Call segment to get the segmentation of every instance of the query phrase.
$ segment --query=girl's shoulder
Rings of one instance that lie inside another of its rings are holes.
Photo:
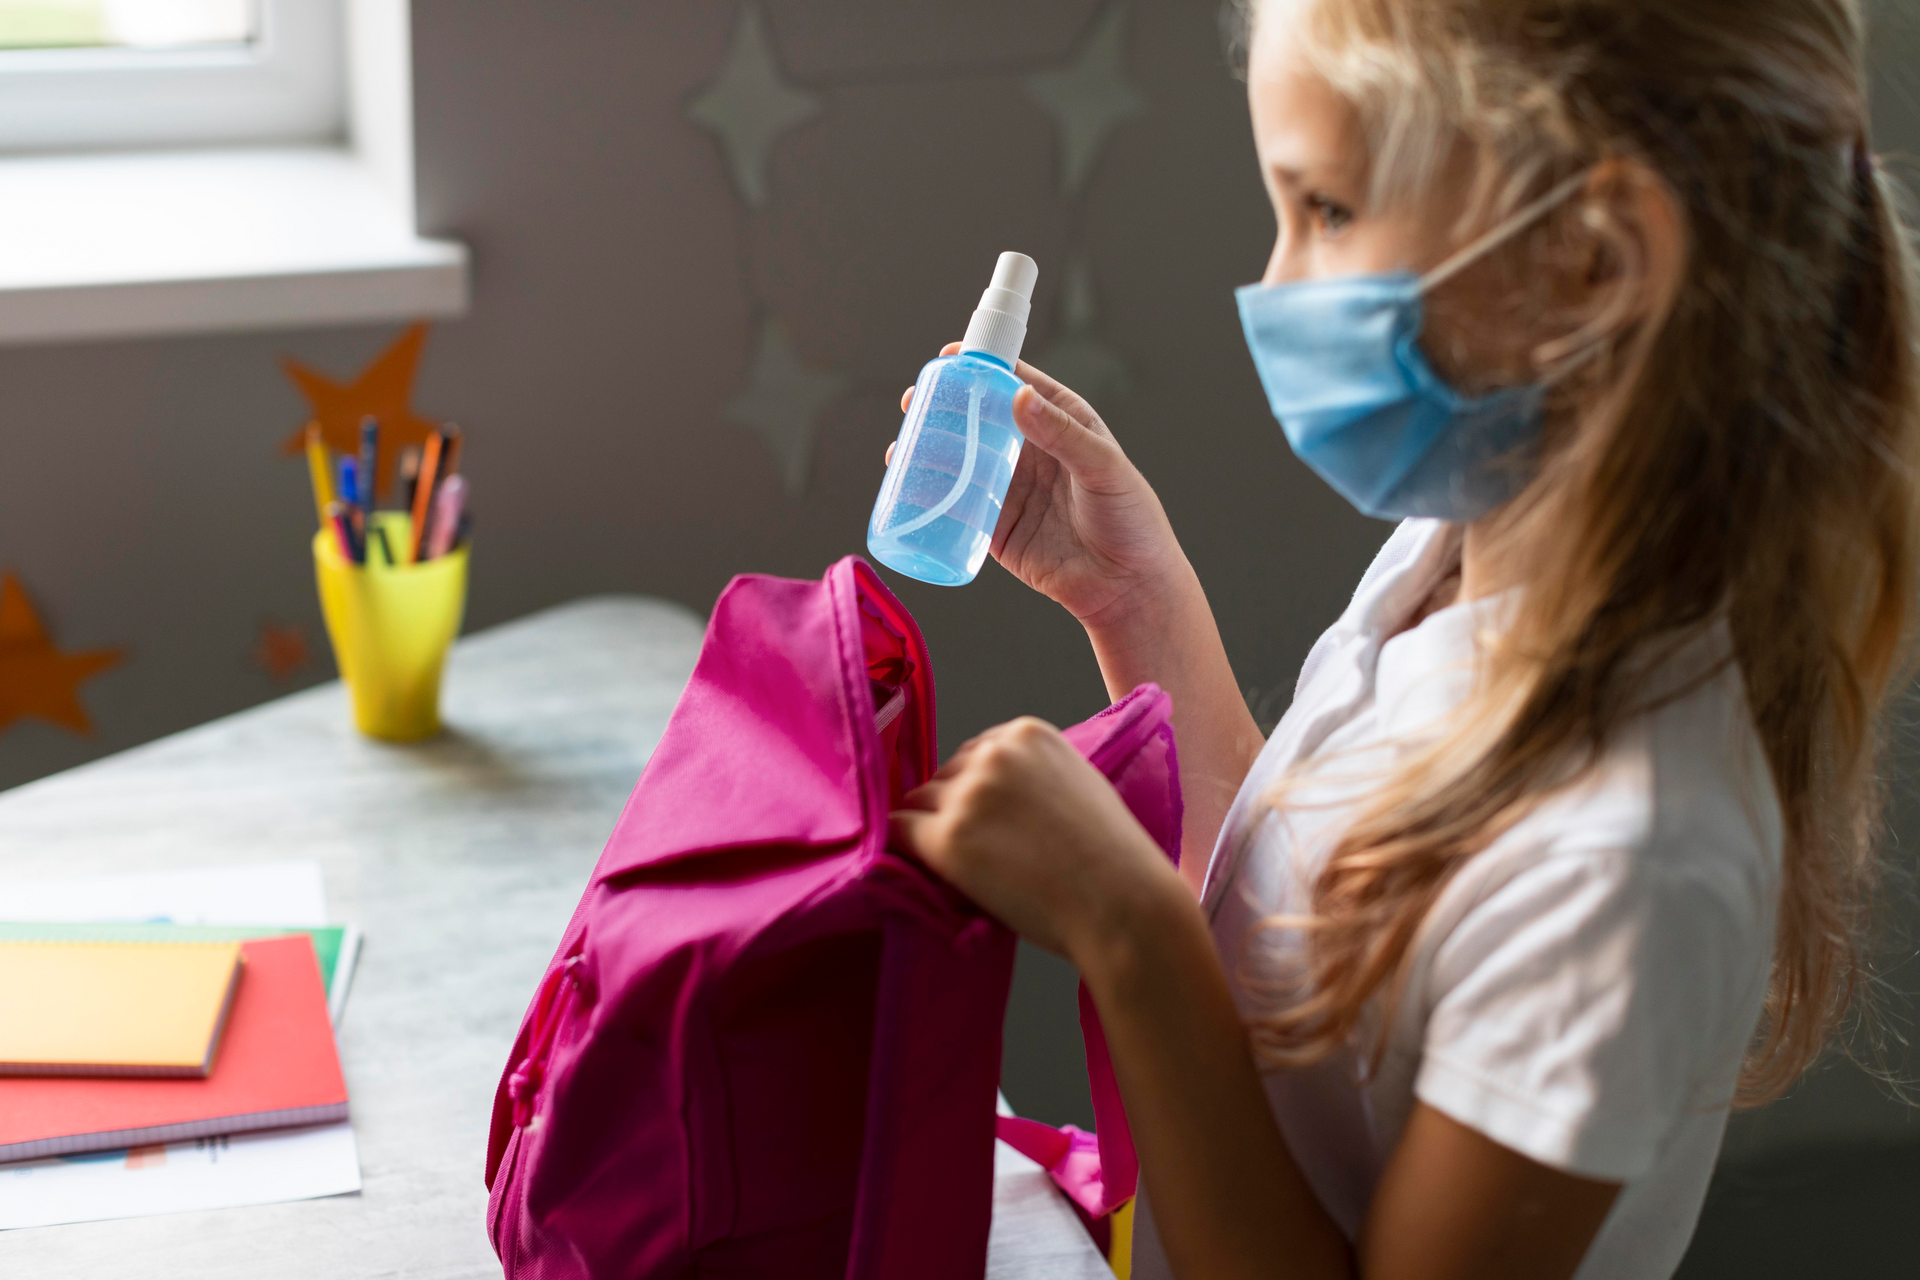
[[[1780,809],[1724,628],[1717,626],[1664,653],[1647,683],[1643,709],[1626,721],[1575,780],[1547,796],[1465,865],[1442,892],[1424,924],[1420,946],[1441,982],[1474,952],[1508,930],[1501,920],[1554,918],[1567,959],[1577,959],[1583,948],[1627,945],[1658,952],[1693,945],[1680,935],[1711,939],[1729,981],[1742,988],[1768,964],[1779,891],[1783,836]]]

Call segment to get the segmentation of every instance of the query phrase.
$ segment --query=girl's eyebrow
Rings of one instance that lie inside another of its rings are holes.
[[[1313,186],[1339,188],[1347,186],[1352,176],[1336,166],[1303,166],[1278,160],[1268,161],[1267,169],[1278,184],[1293,189]]]

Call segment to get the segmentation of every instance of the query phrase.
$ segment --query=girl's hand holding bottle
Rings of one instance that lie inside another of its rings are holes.
[[[1014,370],[1025,386],[1013,400],[1014,421],[1033,448],[1022,449],[991,544],[994,557],[1021,581],[1060,604],[1091,630],[1117,625],[1144,600],[1164,594],[1167,584],[1191,573],[1157,496],[1095,411],[1081,396],[1022,360]],[[951,356],[962,350],[958,342],[947,344],[940,355]],[[904,413],[914,393],[911,387],[901,396]]]
[[[1014,371],[1025,386],[1012,398],[1013,422],[1025,438],[991,541],[992,554],[1013,576],[1062,605],[1086,627],[1110,697],[1118,700],[1144,681],[1156,682],[1172,695],[1185,798],[1182,873],[1196,893],[1215,837],[1243,778],[1264,741],[1239,693],[1208,600],[1155,492],[1088,401],[1040,370],[1021,360]],[[954,342],[941,353],[950,356],[962,348]]]

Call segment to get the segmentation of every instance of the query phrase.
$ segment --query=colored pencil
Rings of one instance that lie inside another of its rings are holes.
[[[347,505],[337,500],[328,502],[326,513],[326,522],[333,532],[335,545],[342,558],[351,564],[358,561]]]
[[[439,477],[440,463],[445,440],[441,432],[436,431],[429,435],[423,450],[412,506],[410,560],[417,562],[423,558],[426,545],[426,528],[433,492]]]

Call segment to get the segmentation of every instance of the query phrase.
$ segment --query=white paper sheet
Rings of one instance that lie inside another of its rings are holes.
[[[279,1202],[358,1191],[361,1184],[354,1133],[348,1121],[296,1130],[237,1135],[72,1157],[0,1165],[0,1230]]]
[[[178,924],[319,926],[327,923],[322,875],[316,862],[304,861],[217,868],[192,868],[96,877],[0,883],[0,919],[62,921],[166,921]]]
[[[305,1199],[359,1191],[361,1185],[355,1140],[351,1122],[0,1165],[0,1230]],[[0,918],[27,920],[167,920],[182,924],[274,924],[316,926],[326,923],[323,881],[317,863],[297,862],[225,868],[188,869],[53,881],[0,883]]]

